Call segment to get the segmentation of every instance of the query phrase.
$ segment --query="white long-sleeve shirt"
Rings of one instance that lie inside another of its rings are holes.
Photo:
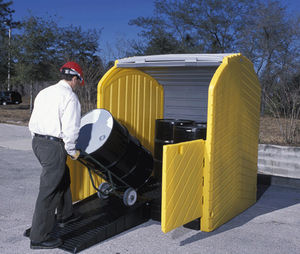
[[[81,107],[77,95],[73,91],[70,85],[65,80],[61,80],[56,84],[48,87],[40,91],[36,97],[34,103],[34,108],[29,123],[29,129],[32,134],[50,135],[55,137],[62,138],[65,144],[65,149],[69,155],[75,155],[75,147],[79,132],[81,113]]]

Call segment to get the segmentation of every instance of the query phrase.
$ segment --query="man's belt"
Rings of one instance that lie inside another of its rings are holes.
[[[46,135],[36,134],[35,132],[34,136],[36,137],[43,138],[50,140],[59,142],[63,142],[63,139],[52,136]]]

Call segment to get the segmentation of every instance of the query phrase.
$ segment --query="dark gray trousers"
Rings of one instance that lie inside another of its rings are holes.
[[[70,188],[70,178],[69,169],[66,164],[67,153],[66,153],[63,142],[53,141],[38,137],[34,137],[32,141],[32,148],[42,167],[42,171],[40,179],[39,193],[36,202],[32,223],[30,237],[31,241],[38,242],[46,241],[55,224],[55,211],[57,208],[57,218],[66,218],[72,215],[72,200]]]

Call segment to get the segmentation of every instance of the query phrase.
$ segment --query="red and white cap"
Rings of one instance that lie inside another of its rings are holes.
[[[83,86],[84,84],[83,73],[81,67],[75,62],[67,62],[60,68],[60,72],[64,74],[76,75],[80,80],[81,81],[80,85]]]

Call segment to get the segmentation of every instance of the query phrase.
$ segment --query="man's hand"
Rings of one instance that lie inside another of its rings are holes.
[[[70,156],[72,160],[77,160],[80,156],[80,151],[78,150],[76,150],[75,155],[71,156]]]

